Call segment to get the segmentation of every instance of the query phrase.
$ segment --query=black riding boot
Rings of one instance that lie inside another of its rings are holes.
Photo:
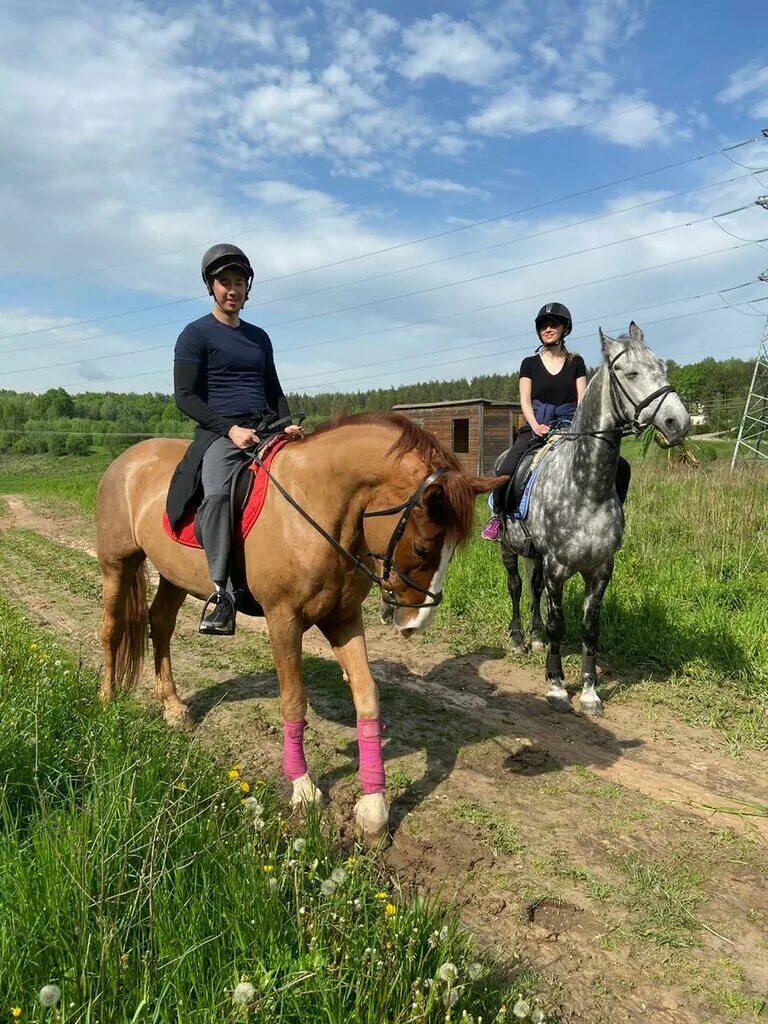
[[[207,635],[235,635],[236,611],[233,597],[225,590],[218,590],[209,598],[204,607],[199,626],[199,633]],[[208,609],[213,603],[213,607],[209,612]]]

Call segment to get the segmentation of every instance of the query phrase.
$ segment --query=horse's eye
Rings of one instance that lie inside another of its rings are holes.
[[[424,560],[428,557],[429,551],[421,545],[414,543],[413,548],[415,554],[419,559]]]
[[[629,371],[625,374],[628,379],[632,379],[637,377],[639,372],[635,371]]]

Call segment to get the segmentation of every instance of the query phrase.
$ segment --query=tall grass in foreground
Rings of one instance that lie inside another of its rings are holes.
[[[227,1021],[274,1022],[408,1022],[482,1019],[504,1021],[516,1006],[526,1021],[545,1019],[531,996],[532,978],[522,972],[506,992],[493,983],[450,917],[423,901],[405,897],[368,855],[343,859],[315,820],[299,827],[282,819],[272,783],[243,778],[240,767],[221,769],[202,751],[126,700],[103,711],[95,704],[96,681],[81,672],[48,640],[30,634],[28,625],[0,600],[0,1016],[100,1024]],[[52,1010],[39,1005],[38,993],[51,984],[61,991]]]
[[[696,720],[734,726],[733,739],[768,748],[768,493],[768,479],[753,467],[732,476],[724,465],[694,472],[659,463],[634,462],[623,547],[617,554],[614,576],[603,605],[599,649],[602,659],[633,677],[671,676],[673,684],[665,686],[664,699],[674,697],[676,707]],[[504,642],[511,609],[497,546],[475,539],[454,558],[439,619],[455,651],[484,645],[499,646]],[[579,646],[583,586],[579,577],[566,587],[567,643]],[[488,511],[480,507],[478,521]]]

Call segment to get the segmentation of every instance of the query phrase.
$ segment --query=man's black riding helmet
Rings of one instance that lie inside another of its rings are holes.
[[[557,302],[553,302],[545,305],[540,309],[536,317],[535,323],[537,334],[540,332],[540,322],[549,319],[554,319],[563,323],[565,327],[563,338],[567,337],[571,332],[573,327],[571,314],[567,307],[561,303]]]
[[[227,243],[219,243],[209,248],[202,257],[201,270],[202,278],[207,288],[209,294],[212,294],[211,280],[224,269],[232,267],[240,270],[246,278],[246,298],[250,290],[254,275],[249,259],[241,249],[234,245]]]

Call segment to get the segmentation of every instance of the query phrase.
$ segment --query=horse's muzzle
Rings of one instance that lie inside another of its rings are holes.
[[[682,442],[690,431],[691,425],[691,417],[682,402],[676,394],[670,394],[653,418],[653,424],[660,432],[670,446],[676,445]]]

